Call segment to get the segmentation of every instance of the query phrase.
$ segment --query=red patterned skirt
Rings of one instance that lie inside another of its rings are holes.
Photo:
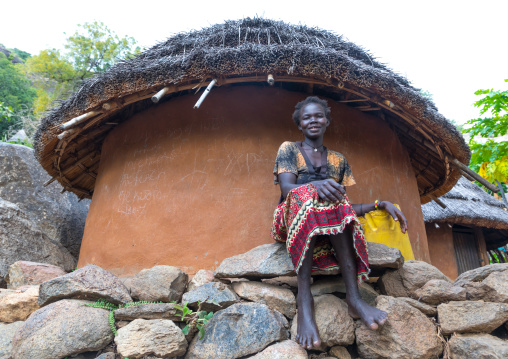
[[[304,259],[310,242],[313,237],[317,236],[313,254],[312,271],[338,269],[339,265],[336,258],[328,235],[342,233],[348,225],[353,235],[353,242],[356,253],[357,275],[359,282],[367,279],[370,272],[368,264],[368,252],[365,238],[356,214],[346,195],[344,201],[340,203],[329,203],[321,200],[314,185],[308,184],[295,188],[289,192],[284,202],[280,203],[274,213],[274,219],[271,231],[271,235],[274,240],[285,243],[297,274]]]

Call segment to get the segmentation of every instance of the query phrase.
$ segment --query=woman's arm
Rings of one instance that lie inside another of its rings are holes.
[[[326,180],[313,181],[309,183],[315,186],[320,198],[327,201],[332,202],[338,202],[343,200],[342,195],[346,193],[344,187],[339,184],[332,179],[324,179]],[[283,195],[284,199],[290,191],[295,188],[302,186],[302,184],[296,184],[297,178],[295,174],[291,173],[281,173],[277,176],[279,181],[282,195]]]
[[[406,233],[408,228],[407,221],[403,213],[394,205],[390,202],[386,201],[378,201],[378,209],[383,209],[387,211],[392,217],[395,221],[399,221],[402,233]],[[375,203],[364,203],[362,204],[352,204],[352,206],[355,211],[359,216],[363,216],[364,214],[375,210]]]

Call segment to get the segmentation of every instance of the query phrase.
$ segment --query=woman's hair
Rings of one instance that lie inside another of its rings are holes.
[[[330,118],[331,111],[330,107],[328,107],[327,101],[319,98],[316,96],[309,96],[304,100],[297,103],[295,107],[295,110],[292,116],[294,121],[297,126],[300,126],[300,113],[303,108],[307,105],[312,103],[315,104],[319,105],[323,108],[325,113],[325,117],[330,121],[331,121],[331,116]]]

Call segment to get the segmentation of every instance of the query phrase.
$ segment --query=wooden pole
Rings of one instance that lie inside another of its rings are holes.
[[[57,136],[58,139],[61,140],[71,134],[75,132],[75,129],[72,129],[65,131],[61,133],[58,135]]]
[[[96,111],[91,111],[89,112],[84,114],[76,117],[67,122],[63,124],[58,127],[62,130],[66,130],[69,129],[86,120],[90,118],[100,114],[102,112]]]
[[[56,177],[54,177],[44,183],[43,186],[44,187],[46,187],[56,180]]]
[[[165,87],[159,91],[154,95],[151,98],[152,102],[154,103],[158,103],[161,98],[170,91],[170,87]]]
[[[496,182],[501,193],[501,196],[503,200],[507,205],[508,203],[508,202],[503,188],[501,183],[496,179],[495,182]]]
[[[448,208],[447,207],[440,199],[435,196],[431,194],[426,195],[429,197],[441,207],[444,209]]]
[[[462,172],[460,173],[466,173],[471,177],[482,184],[490,190],[495,193],[499,192],[499,188],[495,186],[486,180],[478,174],[470,169],[465,165],[456,159],[454,158],[452,159],[451,159],[450,163],[456,167]]]
[[[194,106],[194,109],[198,109],[217,81],[216,79],[213,79],[207,87],[199,99]]]

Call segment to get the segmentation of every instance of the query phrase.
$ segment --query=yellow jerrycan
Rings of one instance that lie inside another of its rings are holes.
[[[399,223],[395,221],[389,213],[384,210],[375,210],[365,214],[365,217],[359,217],[359,219],[364,231],[365,237],[368,242],[381,243],[391,247],[399,249],[405,260],[409,260],[414,259],[414,255],[412,249],[407,232],[402,234]],[[400,209],[400,207],[396,204],[394,205]]]

